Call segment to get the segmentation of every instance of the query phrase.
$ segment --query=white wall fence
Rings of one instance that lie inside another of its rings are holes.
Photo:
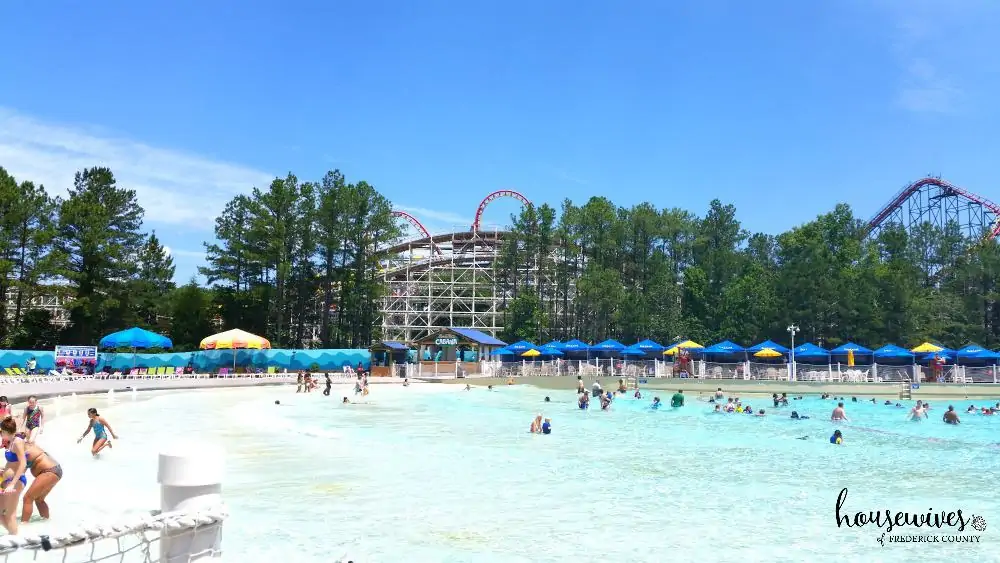
[[[59,529],[56,524],[47,534],[0,535],[0,560],[4,563],[32,562],[91,563],[105,562],[186,563],[220,557],[222,553],[222,527],[228,514],[221,497],[221,486],[223,474],[223,457],[216,448],[194,446],[186,441],[178,451],[165,451],[159,455],[158,481],[161,489],[161,509],[125,520],[115,521],[100,521],[100,510],[93,511],[98,520],[76,526]]]
[[[656,360],[592,359],[588,360],[571,360],[500,362],[481,362],[481,373],[486,376],[504,377],[575,375],[590,377],[685,377],[701,379],[725,379],[859,383],[930,382],[933,378],[931,368],[919,365],[893,365],[877,364],[849,366],[845,364],[767,363],[750,361],[731,363],[722,363],[697,360],[691,362],[692,373],[677,372],[673,363]],[[964,366],[948,365],[941,370],[940,383],[998,383],[1000,374],[997,366]]]

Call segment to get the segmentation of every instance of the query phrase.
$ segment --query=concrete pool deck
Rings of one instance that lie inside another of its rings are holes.
[[[75,393],[79,395],[105,393],[112,389],[117,393],[130,392],[133,388],[139,391],[159,391],[240,388],[268,386],[295,385],[295,374],[285,377],[257,378],[185,378],[156,380],[152,379],[128,379],[61,381],[29,383],[11,383],[0,385],[0,395],[6,395],[11,403],[15,404],[26,401],[31,395],[41,399],[48,399]],[[373,378],[368,379],[370,384],[402,384],[403,380],[394,378]],[[340,377],[332,379],[335,385],[348,383],[352,380]],[[322,389],[324,382],[323,377],[318,377],[318,387]]]
[[[901,383],[870,383],[800,382],[720,379],[655,378],[649,377],[640,384],[640,389],[670,391],[683,390],[693,396],[710,395],[721,387],[726,394],[753,396],[769,396],[773,393],[795,395],[828,393],[835,396],[879,397],[900,399],[903,387]],[[1000,384],[950,384],[922,383],[918,388],[910,390],[912,399],[946,399],[983,398],[1000,399]],[[578,378],[574,375],[558,376],[514,377],[514,384],[535,386],[541,389],[562,390],[576,390]],[[506,386],[507,379],[500,377],[471,377],[467,378],[434,379],[420,378],[425,381],[443,384],[483,386],[489,385]],[[619,377],[599,377],[598,381],[605,390],[617,389]],[[595,378],[584,377],[585,386],[589,390]]]

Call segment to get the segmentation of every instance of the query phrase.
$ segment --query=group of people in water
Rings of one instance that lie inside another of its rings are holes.
[[[28,523],[36,507],[41,518],[46,519],[50,518],[50,509],[45,499],[63,477],[62,465],[36,442],[39,436],[43,433],[45,414],[35,395],[29,398],[22,414],[16,416],[6,396],[0,396],[0,434],[6,462],[0,478],[0,522],[9,534],[17,534],[18,528],[17,508],[19,500],[21,505],[20,523]],[[87,412],[89,422],[86,430],[76,442],[80,443],[89,433],[95,434],[90,453],[96,458],[101,451],[112,446],[108,436],[118,439],[111,426],[95,408],[90,408]],[[33,477],[29,486],[28,473]]]

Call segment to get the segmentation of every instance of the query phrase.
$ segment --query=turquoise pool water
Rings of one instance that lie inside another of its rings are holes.
[[[348,553],[357,561],[497,562],[594,561],[909,561],[958,557],[984,561],[1000,561],[1000,512],[992,495],[1000,469],[1000,418],[963,414],[970,401],[956,403],[964,424],[952,427],[941,422],[946,402],[934,402],[929,421],[905,422],[908,409],[845,401],[852,423],[830,423],[833,402],[810,397],[775,410],[765,398],[743,401],[767,409],[768,417],[711,414],[711,405],[690,397],[684,409],[649,410],[650,392],[641,400],[618,398],[610,411],[578,410],[574,391],[548,391],[522,386],[464,392],[460,386],[418,385],[408,387],[374,386],[367,404],[339,405],[342,387],[329,399],[318,393],[296,395],[293,388],[193,392],[167,395],[133,403],[122,396],[106,406],[106,416],[123,438],[114,451],[95,463],[74,439],[87,423],[83,414],[54,421],[45,435],[67,469],[67,477],[53,495],[53,510],[77,518],[91,511],[114,513],[157,507],[156,454],[163,441],[195,436],[224,446],[229,470],[224,493],[233,513],[223,535],[227,561],[330,561]],[[986,518],[987,530],[897,529],[892,534],[978,535],[980,543],[877,544],[878,527],[838,528],[834,509],[839,491],[850,489],[844,511],[957,511]],[[553,419],[553,435],[531,435],[526,431],[535,413]],[[845,446],[833,446],[827,441],[834,427],[844,431]],[[795,422],[787,417],[793,409],[813,418]],[[80,401],[80,412],[95,401]]]

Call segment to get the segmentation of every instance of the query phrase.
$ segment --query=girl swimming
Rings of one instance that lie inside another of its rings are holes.
[[[87,412],[90,421],[86,430],[78,440],[79,444],[83,439],[92,429],[94,433],[94,441],[92,447],[92,454],[95,458],[105,447],[112,447],[112,443],[108,440],[107,433],[110,433],[113,438],[117,440],[118,438],[110,425],[103,417],[99,415],[96,408],[90,408]]]
[[[0,436],[8,444],[5,453],[6,464],[4,474],[4,485],[0,499],[0,509],[2,513],[0,520],[10,535],[16,535],[18,531],[18,525],[16,517],[17,504],[21,493],[27,483],[25,472],[27,465],[24,439],[16,436],[18,426],[12,417],[6,417],[0,424]],[[12,471],[8,476],[7,470]]]

